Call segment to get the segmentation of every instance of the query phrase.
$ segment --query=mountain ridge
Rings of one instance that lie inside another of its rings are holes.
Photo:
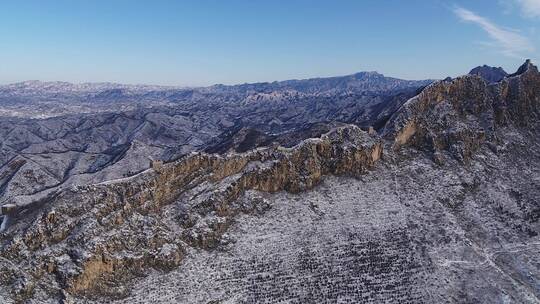
[[[244,98],[246,94],[261,93],[266,93],[274,91],[294,91],[307,94],[320,94],[327,90],[345,89],[349,87],[355,92],[368,92],[393,89],[399,89],[409,86],[419,86],[431,82],[431,80],[404,80],[385,76],[376,72],[359,72],[354,74],[342,76],[312,78],[296,80],[289,80],[269,82],[248,83],[233,85],[214,85],[203,87],[186,87],[139,85],[127,85],[115,83],[83,83],[77,84],[66,82],[52,82],[30,81],[22,82],[0,86],[0,97],[5,94],[9,97],[26,96],[48,97],[61,98],[63,93],[72,98],[79,94],[82,99],[89,99],[109,90],[120,90],[125,93],[127,97],[136,97],[151,100],[160,95],[165,99],[173,98],[184,92],[196,92],[200,94],[241,94]],[[363,83],[368,83],[359,87],[354,87]]]
[[[27,87],[36,89],[39,88],[50,88],[54,89],[55,87],[64,88],[70,88],[84,90],[99,90],[103,88],[109,89],[116,88],[138,88],[161,89],[197,89],[217,87],[235,87],[247,85],[261,85],[270,84],[289,83],[306,81],[325,80],[340,78],[349,78],[353,77],[362,78],[370,75],[379,77],[380,78],[388,78],[407,81],[424,81],[422,80],[416,80],[402,79],[395,77],[388,77],[376,71],[361,71],[350,74],[337,76],[298,78],[282,80],[268,81],[249,83],[227,84],[214,84],[206,86],[193,86],[171,85],[165,85],[131,84],[127,84],[116,82],[80,82],[80,83],[65,81],[52,81],[30,80],[8,83],[0,85],[0,89],[15,88],[22,88]]]

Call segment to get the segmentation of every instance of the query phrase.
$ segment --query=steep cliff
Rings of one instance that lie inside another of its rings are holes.
[[[488,140],[494,148],[501,141],[499,129],[506,127],[527,128],[534,129],[538,127],[540,112],[539,100],[540,96],[540,75],[536,66],[527,61],[516,73],[496,83],[489,84],[481,77],[474,75],[469,75],[433,83],[417,96],[406,102],[387,124],[384,131],[386,138],[394,138],[396,148],[405,145],[411,145],[423,149],[431,151],[436,158],[440,157],[442,151],[447,151],[460,160],[466,162],[482,144]]]

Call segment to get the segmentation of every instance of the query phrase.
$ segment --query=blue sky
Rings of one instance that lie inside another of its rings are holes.
[[[412,79],[439,78],[463,74],[476,65],[485,64],[500,66],[512,72],[527,58],[540,59],[540,0],[477,0],[473,1],[411,0],[299,0],[265,1],[260,0],[126,1],[116,0],[14,1],[0,0],[0,84],[33,79],[78,82],[96,82],[103,81],[193,86],[220,83],[228,84],[350,74],[358,71],[375,70],[390,76]]]

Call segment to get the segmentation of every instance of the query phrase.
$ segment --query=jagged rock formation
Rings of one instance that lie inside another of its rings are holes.
[[[481,77],[470,75],[456,78],[452,80],[436,82],[425,89],[421,94],[405,103],[401,110],[393,117],[387,126],[385,132],[390,137],[394,137],[396,146],[411,144],[417,147],[428,149],[438,156],[442,150],[450,151],[454,156],[463,161],[467,161],[478,148],[487,140],[495,145],[501,139],[497,138],[499,128],[507,126],[515,126],[534,129],[538,123],[540,114],[540,107],[538,102],[540,94],[540,76],[537,68],[528,61],[515,74],[495,84],[488,84]]]
[[[491,83],[499,82],[500,81],[509,75],[500,67],[492,67],[485,65],[481,66],[479,66],[473,69],[469,72],[469,75],[477,75],[483,78],[486,82]]]
[[[151,168],[129,177],[90,185],[70,187],[11,201],[2,209],[4,230],[0,236],[0,298],[1,302],[63,303],[274,303],[278,302],[309,303],[319,302],[368,303],[539,303],[540,211],[540,72],[529,60],[515,73],[494,84],[475,74],[434,83],[405,103],[386,103],[392,110],[380,109],[377,129],[339,123],[311,124],[281,132],[261,132],[261,128],[237,125],[206,146],[211,153],[194,152],[170,162],[152,161]]]

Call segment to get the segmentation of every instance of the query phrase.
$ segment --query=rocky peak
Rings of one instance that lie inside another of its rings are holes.
[[[354,78],[358,80],[378,79],[382,79],[386,76],[375,71],[367,71],[365,72],[359,72],[354,74]]]
[[[512,77],[508,77],[495,84],[489,85],[478,77],[473,75],[467,75],[448,81],[439,81],[427,87],[417,96],[407,101],[397,113],[390,119],[385,128],[385,136],[394,139],[394,147],[398,148],[404,145],[410,145],[431,151],[438,160],[444,153],[465,162],[470,158],[483,142],[497,139],[497,130],[505,126],[511,126],[517,128],[537,128],[536,122],[540,114],[540,106],[538,96],[540,96],[540,74],[535,66],[528,59]],[[477,71],[488,70],[493,71],[489,68]]]
[[[479,66],[473,69],[469,72],[469,75],[476,75],[480,76],[489,83],[493,83],[501,81],[503,79],[508,75],[501,67],[493,67],[486,65],[482,65],[484,66]]]
[[[510,75],[510,77],[521,75],[529,71],[531,71],[534,73],[538,73],[538,68],[534,65],[530,59],[527,59],[524,64],[521,65],[515,73]]]

